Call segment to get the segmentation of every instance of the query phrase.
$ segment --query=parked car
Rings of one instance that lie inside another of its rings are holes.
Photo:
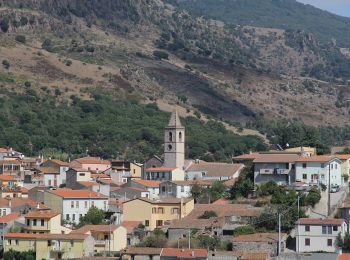
[[[331,185],[330,193],[331,191],[331,193],[335,193],[339,191],[340,189],[339,185]]]

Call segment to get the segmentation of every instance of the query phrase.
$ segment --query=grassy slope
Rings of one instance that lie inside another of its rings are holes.
[[[350,47],[350,19],[332,14],[328,12],[318,9],[310,5],[305,5],[294,0],[202,0],[167,0],[168,2],[177,4],[181,7],[187,10],[192,14],[199,16],[204,16],[232,23],[262,27],[286,29],[298,29],[305,30],[314,34],[323,42],[328,42],[333,38],[337,40],[337,44],[342,47]]]

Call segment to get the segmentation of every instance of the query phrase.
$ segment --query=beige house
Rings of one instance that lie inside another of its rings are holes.
[[[83,234],[90,235],[94,238],[95,242],[94,252],[109,251],[119,251],[127,247],[127,229],[120,225],[85,225],[79,229],[72,231],[71,234]]]
[[[40,234],[18,233],[7,233],[4,238],[4,251],[7,252],[12,249],[12,250],[22,252],[31,250],[36,252],[36,260],[46,259],[47,260],[80,258],[82,257],[93,256],[94,240],[91,236],[83,234]]]
[[[341,173],[343,180],[345,175],[349,177],[350,173],[350,154],[340,154],[336,155],[336,157],[341,160]]]
[[[26,233],[41,234],[47,233],[56,234],[62,234],[69,233],[71,230],[62,226],[61,225],[61,215],[60,213],[47,210],[41,210],[39,211],[34,211],[30,212],[23,217],[25,217],[25,221],[26,227],[25,225],[24,229]]]
[[[172,220],[176,220],[181,219],[189,214],[194,208],[194,200],[191,198],[181,199],[173,198],[169,198],[161,200],[152,200],[145,198],[137,198],[132,200],[124,202],[123,205],[123,221],[138,221],[142,222],[145,226],[147,230],[153,230],[158,227],[160,227],[167,223],[171,222]]]

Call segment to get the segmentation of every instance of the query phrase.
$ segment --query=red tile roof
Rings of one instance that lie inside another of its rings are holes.
[[[154,167],[152,168],[145,169],[146,172],[169,172],[174,170],[178,168],[170,167]]]
[[[260,153],[248,153],[250,154],[245,154],[238,156],[233,157],[233,159],[237,161],[244,160],[253,160],[259,157],[260,155]]]
[[[193,200],[193,198],[182,198],[184,199],[176,198],[167,198],[155,200],[153,200],[146,198],[140,197],[142,198],[137,198],[133,199],[123,202],[123,204],[126,203],[128,203],[135,200],[140,200],[153,204],[180,204],[182,200],[183,203],[187,203]]]
[[[206,172],[205,176],[208,177],[226,177],[230,178],[231,177],[236,173],[241,170],[245,166],[242,164],[222,163],[210,162],[200,161],[199,163],[195,163],[191,165],[188,169],[188,171],[195,172]]]
[[[60,214],[61,213],[51,211],[49,210],[40,210],[38,211],[34,211],[30,212],[24,216],[26,217],[24,218],[37,218],[46,219],[50,219]]]
[[[350,159],[350,154],[337,154],[335,155],[336,157],[337,158],[341,160],[345,160]]]
[[[98,185],[98,183],[94,181],[78,181],[78,183],[86,187],[90,187]]]
[[[302,225],[341,225],[346,221],[343,219],[330,219],[312,218],[301,218],[295,223]]]
[[[315,156],[303,157],[299,157],[299,159],[295,161],[298,162],[328,162],[332,160],[338,158],[334,156],[321,155],[323,156],[319,155],[321,156]]]
[[[89,232],[107,232],[114,231],[120,227],[122,226],[120,225],[107,225],[101,224],[99,225],[85,225],[82,227],[78,229],[74,230],[72,230],[70,234],[85,234]]]
[[[207,250],[205,249],[186,249],[168,248],[163,248],[162,253],[161,251],[161,256],[169,257],[186,258],[194,258],[198,257],[207,258]]]
[[[19,160],[0,160],[0,165],[6,164],[10,164],[19,165],[21,164],[21,161]]]
[[[338,260],[350,260],[350,253],[343,253],[338,256]]]
[[[148,187],[159,187],[160,181],[148,180],[143,180],[139,179],[141,180],[133,180],[131,181],[142,185]]]
[[[120,224],[127,229],[127,234],[129,234],[133,233],[134,229],[138,227],[139,224],[143,224],[142,223],[141,221],[124,221]]]
[[[41,167],[39,168],[40,172],[42,172],[44,174],[60,174],[59,170],[57,168],[51,167]]]
[[[69,164],[68,162],[64,162],[60,160],[56,159],[52,159],[49,161],[53,161],[52,162],[61,166],[67,166],[68,168]]]
[[[75,161],[81,164],[96,164],[111,165],[110,161],[101,159],[102,158],[96,157],[82,157],[84,158],[79,158],[74,160],[73,162]]]
[[[58,196],[65,198],[82,198],[101,199],[107,199],[108,197],[104,195],[97,193],[93,191],[87,190],[74,190],[66,188],[64,189],[50,190],[49,192]]]
[[[297,154],[280,154],[269,153],[265,154],[261,154],[252,162],[257,163],[285,163],[298,161],[297,160],[301,157]]]
[[[130,247],[125,250],[126,255],[127,254],[134,255],[160,255],[162,248],[158,248],[142,247]]]
[[[16,219],[20,217],[20,214],[18,213],[13,213],[0,217],[0,223],[7,223]]]
[[[16,180],[13,176],[9,175],[5,175],[1,174],[0,176],[0,180],[3,181],[16,181]]]

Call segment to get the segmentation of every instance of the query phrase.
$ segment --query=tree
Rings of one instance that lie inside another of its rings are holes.
[[[320,201],[321,197],[320,190],[315,187],[313,187],[309,192],[307,196],[306,197],[306,203],[307,205],[311,205],[313,207]]]
[[[217,215],[215,211],[205,211],[202,215],[197,218],[202,219],[208,219],[213,217],[217,217]]]
[[[162,230],[158,228],[156,228],[152,233],[143,239],[143,241],[137,246],[146,247],[163,247],[166,245],[167,241],[165,233]]]
[[[6,260],[35,260],[36,258],[36,254],[35,252],[30,250],[31,251],[25,251],[21,252],[10,249],[10,250],[4,253],[3,255],[3,259]]]
[[[160,59],[164,59],[168,60],[169,56],[168,58],[168,53],[167,53],[163,51],[159,51],[157,50],[153,52],[154,57],[157,57],[155,58],[162,60]]]
[[[8,60],[4,60],[3,59],[2,64],[5,69],[9,69],[10,68],[10,64]]]
[[[3,17],[1,21],[0,19],[0,27],[1,31],[6,33],[8,31],[9,27],[9,18],[7,17]]]
[[[213,201],[217,200],[218,199],[224,197],[226,191],[226,187],[225,186],[222,182],[216,181],[210,187],[208,193],[209,191],[210,196],[210,200]]]
[[[79,226],[83,226],[87,224],[98,225],[96,224],[101,224],[103,223],[105,218],[105,214],[103,210],[96,208],[98,207],[92,206],[88,211],[86,215],[82,217],[80,221]]]
[[[217,248],[220,244],[220,238],[216,236],[214,236],[200,235],[198,238],[199,246],[202,247],[206,248],[208,250],[216,250]]]
[[[191,190],[191,195],[194,199],[196,203],[197,202],[201,196],[203,190],[202,186],[199,185],[195,183],[196,184],[192,185]]]

